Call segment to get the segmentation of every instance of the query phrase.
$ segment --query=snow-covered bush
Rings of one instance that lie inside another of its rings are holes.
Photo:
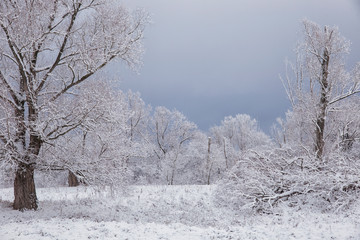
[[[240,160],[219,184],[215,193],[215,201],[221,206],[228,207],[236,211],[245,212],[273,213],[279,211],[276,207],[280,204],[285,204],[298,209],[303,208],[310,208],[314,210],[325,211],[341,211],[349,206],[355,199],[359,197],[360,189],[360,160],[340,152],[334,152],[328,155],[328,158],[321,162],[315,156],[308,153],[305,149],[300,149],[283,148],[270,151],[254,152],[256,151],[249,151],[243,154]]]

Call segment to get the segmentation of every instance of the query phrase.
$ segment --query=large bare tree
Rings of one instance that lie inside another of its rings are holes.
[[[91,78],[113,60],[119,59],[131,66],[139,65],[142,52],[142,41],[144,28],[148,21],[147,15],[141,11],[131,12],[115,1],[95,0],[51,0],[47,1],[35,0],[2,0],[0,4],[0,110],[1,119],[0,123],[1,161],[6,161],[16,165],[14,187],[15,200],[13,205],[14,209],[37,209],[38,205],[34,181],[34,170],[36,166],[39,153],[43,146],[66,134],[81,125],[84,120],[92,109],[91,102],[82,108],[79,101],[79,106],[74,107],[69,105],[74,103],[80,84]],[[56,109],[68,107],[68,111],[58,111]]]

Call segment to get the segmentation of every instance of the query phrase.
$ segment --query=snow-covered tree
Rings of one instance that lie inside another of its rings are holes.
[[[187,120],[183,114],[176,110],[171,111],[164,107],[157,107],[154,112],[151,127],[152,131],[153,141],[155,143],[155,147],[154,151],[158,159],[158,166],[161,170],[161,171],[165,176],[167,183],[171,185],[174,184],[174,179],[178,168],[181,163],[181,156],[185,150],[184,145],[194,138],[197,128],[195,124]]]
[[[326,26],[322,28],[317,24],[308,20],[303,20],[304,32],[304,39],[299,45],[296,52],[297,58],[296,63],[291,65],[291,69],[295,75],[292,77],[287,76],[283,81],[289,98],[293,106],[293,112],[300,115],[307,120],[303,127],[305,130],[311,122],[312,127],[312,136],[313,140],[314,150],[318,159],[323,158],[326,137],[326,133],[329,113],[335,110],[343,100],[351,97],[360,92],[360,64],[357,64],[351,73],[347,72],[345,68],[345,56],[349,51],[350,44],[340,33],[337,27],[332,27]]]
[[[49,1],[31,0],[17,1],[5,0],[0,2],[0,89],[1,93],[0,98],[1,105],[0,141],[3,156],[1,161],[7,161],[16,165],[14,188],[15,197],[14,204],[14,209],[38,209],[34,179],[34,170],[37,164],[38,156],[42,149],[57,139],[74,130],[85,121],[92,108],[86,100],[77,99],[77,92],[82,83],[93,77],[112,60],[120,59],[132,67],[139,64],[142,51],[142,41],[144,28],[148,20],[147,15],[140,11],[132,13],[114,1],[96,0],[53,0]],[[67,113],[60,116],[56,113]],[[78,109],[81,114],[77,115]]]
[[[57,139],[43,151],[40,157],[42,161],[41,166],[41,170],[69,170],[69,186],[77,185],[80,179],[83,183],[107,185],[121,185],[125,177],[123,173],[127,168],[128,159],[132,157],[144,157],[146,154],[146,146],[140,138],[135,141],[134,137],[130,133],[134,126],[130,124],[136,112],[140,110],[139,108],[133,109],[129,108],[129,101],[128,96],[134,97],[134,93],[125,94],[121,91],[116,92],[104,83],[94,82],[85,84],[82,88],[80,99],[87,99],[94,103],[92,110],[80,126],[62,137]],[[142,102],[141,98],[137,95],[137,101]]]
[[[264,133],[260,130],[256,120],[251,118],[248,114],[238,114],[234,117],[230,116],[225,117],[222,121],[220,126],[211,127],[210,131],[214,144],[217,144],[220,149],[222,150],[224,159],[225,160],[224,164],[227,170],[234,165],[239,154],[244,151],[251,149],[269,145],[271,141],[269,137]]]
[[[147,139],[147,133],[150,117],[151,106],[145,104],[145,103],[141,98],[140,93],[136,92],[135,93],[130,90],[126,93],[125,99],[126,103],[127,103],[127,107],[131,113],[127,125],[129,126],[129,130],[128,134],[130,137],[131,141],[144,141],[144,139]]]
[[[217,144],[213,142],[212,138],[201,132],[199,132],[195,137],[189,144],[186,151],[186,156],[188,159],[188,164],[192,166],[184,169],[185,171],[190,173],[193,176],[194,180],[196,179],[195,183],[207,184],[209,185],[214,183],[223,176],[226,170],[224,163],[225,161],[223,153],[223,148]]]

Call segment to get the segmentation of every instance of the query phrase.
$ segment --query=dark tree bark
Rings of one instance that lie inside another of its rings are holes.
[[[20,164],[18,169],[16,173],[14,184],[14,193],[15,197],[13,207],[16,210],[24,210],[31,209],[36,210],[38,207],[38,202],[36,194],[34,178],[34,168],[32,165]]]
[[[75,187],[80,185],[80,183],[77,177],[73,172],[69,170],[68,173],[69,171],[68,176],[68,186],[71,187]]]
[[[318,115],[316,121],[315,138],[316,136],[315,145],[315,149],[316,155],[318,159],[322,159],[324,148],[325,143],[324,138],[325,123],[326,117],[326,113],[329,103],[328,96],[329,92],[328,73],[328,69],[329,65],[330,57],[328,50],[325,48],[323,55],[321,66],[322,68],[322,73],[320,81],[321,87],[321,93],[319,105],[320,107]]]
[[[23,107],[21,111],[17,111],[16,115],[19,120],[18,125],[17,140],[22,144],[24,149],[26,149],[26,153],[25,156],[17,156],[22,160],[17,159],[19,163],[18,164],[18,168],[16,172],[14,183],[14,201],[13,208],[16,210],[36,210],[38,207],[37,195],[36,194],[34,178],[34,171],[36,164],[36,159],[40,151],[42,145],[42,141],[39,136],[32,131],[30,131],[29,136],[29,143],[27,148],[26,143],[26,138],[25,119],[26,112]],[[28,114],[28,118],[31,124],[37,119],[37,113],[32,101],[27,101],[29,102],[27,110]]]
[[[207,159],[208,175],[207,178],[207,185],[210,185],[211,174],[212,168],[213,163],[212,162],[210,157],[211,151],[211,139],[209,136],[208,141]],[[225,151],[225,148],[224,149]]]

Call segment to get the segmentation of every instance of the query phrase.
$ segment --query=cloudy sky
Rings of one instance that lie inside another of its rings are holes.
[[[111,68],[111,72],[121,79],[122,90],[130,89],[140,92],[145,102],[154,106],[163,106],[181,111],[202,130],[207,131],[210,126],[218,125],[225,116],[245,113],[257,119],[263,131],[268,132],[277,117],[282,117],[290,106],[279,77],[285,73],[285,59],[294,59],[294,49],[301,36],[301,20],[307,18],[323,25],[338,25],[343,36],[352,41],[351,53],[348,57],[347,65],[350,69],[360,58],[360,0],[217,0],[123,0],[124,4],[130,8],[141,7],[151,13],[153,22],[146,30],[144,65],[137,74],[117,66]]]

